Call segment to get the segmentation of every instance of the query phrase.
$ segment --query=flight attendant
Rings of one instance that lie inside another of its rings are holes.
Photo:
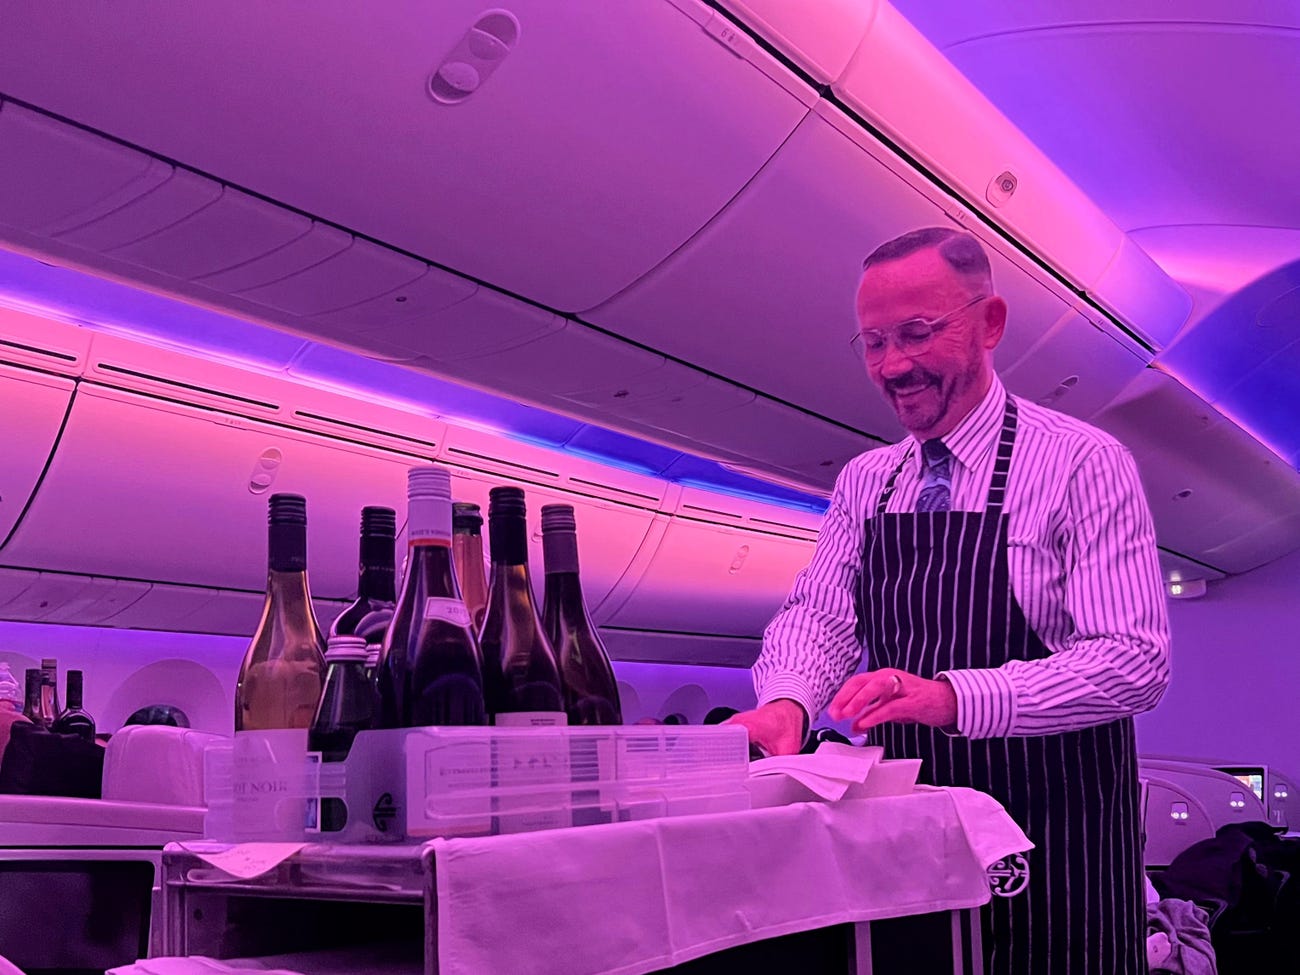
[[[1118,975],[1145,972],[1145,919],[1133,715],[1157,704],[1170,674],[1168,624],[1152,523],[1133,459],[1115,439],[1086,423],[1008,394],[991,365],[1005,328],[1007,303],[994,293],[988,258],[974,237],[945,228],[926,228],[885,243],[865,260],[856,302],[859,331],[853,341],[872,381],[895,410],[909,437],[852,459],[839,476],[811,563],[796,578],[788,601],[768,626],[754,671],[759,707],[734,718],[771,754],[795,753],[822,707],[884,747],[887,758],[921,758],[923,782],[976,788],[997,798],[1033,841],[1027,890],[1015,897],[995,897],[983,913],[987,972],[1029,975]]]

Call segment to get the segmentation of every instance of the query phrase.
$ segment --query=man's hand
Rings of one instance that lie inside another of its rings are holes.
[[[919,723],[940,728],[954,728],[957,720],[957,700],[954,690],[946,681],[925,679],[900,670],[886,668],[853,676],[842,686],[833,699],[827,711],[834,720],[853,719],[852,733],[860,733],[885,722]]]
[[[761,706],[755,710],[739,713],[729,718],[724,724],[741,724],[747,728],[750,741],[758,745],[772,756],[794,754],[801,750],[805,717],[802,707],[792,700],[780,699]]]

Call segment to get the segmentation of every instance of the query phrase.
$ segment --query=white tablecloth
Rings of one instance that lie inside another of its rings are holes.
[[[922,789],[905,796],[825,803],[804,803],[754,810],[504,836],[435,840],[440,975],[598,975],[638,975],[741,943],[840,923],[979,906],[990,898],[985,869],[1003,857],[1033,846],[997,802],[984,794],[964,789]]]

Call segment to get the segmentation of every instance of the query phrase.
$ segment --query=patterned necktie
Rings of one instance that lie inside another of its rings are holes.
[[[931,439],[922,443],[922,455],[923,467],[921,489],[917,503],[917,512],[949,511],[951,506],[951,481],[952,453],[940,439]]]

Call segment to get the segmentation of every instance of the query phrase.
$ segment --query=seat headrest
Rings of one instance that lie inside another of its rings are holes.
[[[204,806],[204,750],[210,742],[222,740],[225,736],[166,725],[130,725],[113,734],[107,745],[103,777],[103,799],[180,806]]]

